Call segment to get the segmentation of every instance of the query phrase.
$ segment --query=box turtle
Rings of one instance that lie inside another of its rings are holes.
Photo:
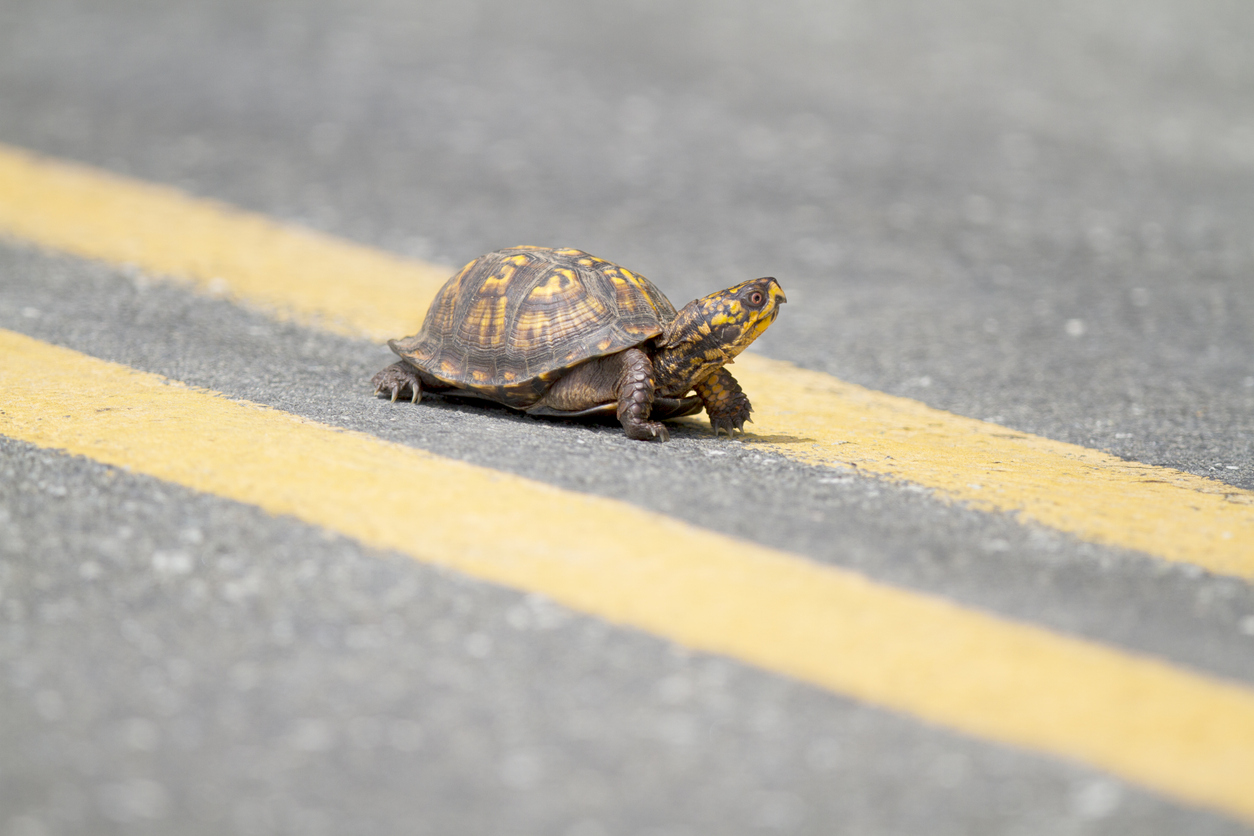
[[[677,312],[665,295],[645,277],[579,250],[523,246],[491,252],[467,264],[442,287],[430,307],[419,334],[387,343],[401,359],[372,378],[376,393],[418,402],[426,391],[487,399],[535,415],[570,417],[614,413],[631,439],[668,441],[670,437],[662,420],[707,410],[715,433],[741,431],[752,410],[748,399],[725,367],[774,321],[786,296],[774,277],[757,278],[693,301]]]

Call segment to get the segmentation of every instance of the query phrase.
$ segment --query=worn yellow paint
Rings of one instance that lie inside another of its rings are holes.
[[[144,271],[187,281],[277,313],[352,336],[367,336],[379,340],[416,332],[428,303],[452,271],[408,260],[206,200],[193,198],[176,190],[38,156],[0,144],[0,232],[87,258],[136,265]]]
[[[1092,450],[953,415],[912,400],[865,389],[783,362],[741,353],[733,369],[755,405],[754,433],[744,437],[755,445],[804,462],[833,466],[855,464],[863,471],[927,486],[946,498],[968,502],[981,509],[1014,513],[1085,539],[1197,565],[1216,572],[1254,578],[1254,493],[1168,468],[1129,462]],[[84,167],[53,162],[0,146],[0,231],[85,256],[135,264],[146,270],[207,283],[213,278],[238,299],[317,320],[340,331],[383,338],[415,333],[446,269],[400,259],[272,223],[258,216]]]
[[[860,576],[719,535],[613,500],[579,494],[308,421],[0,330],[0,433],[258,507],[483,579],[543,594],[578,610],[980,736],[1085,762],[1182,801],[1202,805],[1254,822],[1254,690],[1164,663],[956,606],[943,600],[874,583]]]

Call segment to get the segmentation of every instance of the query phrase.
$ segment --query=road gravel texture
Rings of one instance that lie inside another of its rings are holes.
[[[172,186],[390,251],[452,265],[508,244],[576,246],[650,276],[677,304],[756,275],[779,276],[790,302],[756,351],[975,418],[1254,489],[1254,6],[1239,2],[889,3],[480,3],[7,0],[0,9],[0,141]],[[225,500],[0,437],[0,835],[83,833],[484,833],[589,836],[766,833],[1242,834],[1248,826],[1147,792],[1085,766],[979,740],[569,611],[539,597],[474,581]],[[544,421],[432,399],[418,408],[373,398],[367,380],[390,359],[386,348],[282,322],[136,269],[98,264],[0,239],[0,327],[320,421],[583,492],[605,495],[897,585],[1246,684],[1254,683],[1254,593],[1247,582],[1087,542],[845,469],[807,467],[687,425],[666,446],[629,442],[615,426]]]

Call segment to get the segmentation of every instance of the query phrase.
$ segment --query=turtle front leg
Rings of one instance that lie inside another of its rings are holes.
[[[750,415],[752,409],[749,400],[742,390],[739,384],[726,368],[721,368],[703,381],[695,385],[694,389],[704,405],[717,438],[721,432],[726,431],[729,437],[733,437],[736,431],[743,431],[743,426],[746,421],[752,422]]]
[[[389,395],[393,403],[400,397],[407,397],[415,404],[421,402],[422,392],[422,383],[416,369],[403,361],[392,364],[376,374],[371,381],[375,388],[375,395]]]
[[[622,370],[618,383],[618,399],[617,416],[629,439],[669,441],[669,432],[662,423],[648,420],[650,416],[654,397],[655,385],[653,365],[647,354],[638,348],[631,348],[622,353]]]

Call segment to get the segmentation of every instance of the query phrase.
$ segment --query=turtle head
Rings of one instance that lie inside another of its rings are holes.
[[[745,282],[691,302],[680,311],[664,335],[660,345],[662,356],[656,358],[675,381],[699,381],[712,370],[729,362],[765,331],[778,315],[780,305],[787,301],[784,292],[774,277],[764,277]]]
[[[748,281],[691,302],[680,311],[667,334],[666,345],[678,345],[684,343],[699,343],[708,348],[719,348],[729,359],[733,358],[765,331],[778,315],[780,305],[787,301],[784,292],[775,278],[765,277]]]

